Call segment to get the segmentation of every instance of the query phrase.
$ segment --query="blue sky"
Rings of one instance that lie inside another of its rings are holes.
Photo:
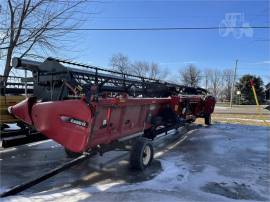
[[[245,33],[239,38],[234,37],[232,32],[225,36],[221,36],[218,30],[188,30],[166,31],[78,31],[76,36],[68,44],[68,50],[56,51],[56,55],[61,58],[72,58],[87,63],[107,67],[111,56],[115,53],[122,53],[128,55],[131,60],[142,60],[159,63],[164,69],[168,69],[170,73],[170,77],[176,77],[179,70],[184,67],[187,63],[193,63],[203,71],[205,68],[216,68],[221,70],[227,68],[233,68],[236,59],[239,60],[238,70],[237,74],[242,75],[248,73],[260,75],[266,83],[270,81],[270,30],[265,29],[261,30],[257,29],[252,29],[248,34],[252,36],[246,36]],[[219,26],[226,14],[232,16],[237,16],[242,18],[242,20],[237,20],[237,26],[242,26],[244,22],[252,26],[266,26],[270,24],[269,19],[269,1],[240,1],[105,1],[102,3],[87,3],[84,10],[88,12],[95,12],[96,14],[90,15],[82,27],[93,28],[134,28],[138,27],[142,28],[157,27],[196,27]]]

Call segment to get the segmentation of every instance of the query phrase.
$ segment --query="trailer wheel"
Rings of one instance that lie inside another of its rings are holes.
[[[138,170],[143,170],[150,165],[153,159],[153,152],[154,154],[153,147],[151,141],[145,138],[141,138],[137,140],[133,146],[130,155],[130,164],[131,168]]]
[[[81,153],[79,153],[73,152],[69,150],[66,148],[65,147],[65,152],[67,157],[69,158],[73,158],[77,157],[81,155]]]
[[[207,125],[211,125],[211,114],[207,114],[207,116],[206,114],[204,118],[205,120],[205,124]]]

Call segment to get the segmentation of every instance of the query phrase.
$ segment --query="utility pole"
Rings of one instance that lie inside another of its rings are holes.
[[[235,83],[236,77],[237,67],[238,61],[237,59],[235,63],[234,74],[233,81],[231,89],[230,104],[231,109],[232,107],[233,97],[234,93]]]
[[[24,70],[25,72],[24,71],[25,75],[25,96],[27,97],[28,96],[27,93],[27,80],[26,82],[27,78],[27,70]]]
[[[208,87],[208,77],[209,76],[205,75],[205,87],[206,91]]]

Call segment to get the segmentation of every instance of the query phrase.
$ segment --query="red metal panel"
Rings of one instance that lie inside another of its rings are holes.
[[[9,107],[9,112],[15,116],[17,118],[30,125],[33,125],[30,112],[31,114],[31,108],[33,104],[36,101],[32,98],[26,98],[26,99],[20,102],[13,106]]]
[[[214,112],[214,108],[216,101],[214,97],[210,96],[209,96],[205,98],[204,103],[204,110],[205,114],[210,114]]]
[[[176,96],[171,98],[120,98],[107,98],[101,99],[97,102],[93,102],[89,105],[83,100],[70,100],[46,102],[42,102],[33,104],[31,100],[27,99],[12,108],[12,112],[20,119],[36,127],[36,129],[48,137],[54,140],[70,150],[76,152],[81,152],[86,151],[100,144],[108,144],[122,137],[131,135],[138,132],[142,132],[146,129],[152,127],[151,122],[151,117],[157,116],[164,106],[171,106],[178,115],[182,116],[182,110],[185,106],[186,100],[188,100],[192,109],[192,115],[196,117],[201,116],[205,113],[212,113],[215,103],[215,99],[211,97],[204,99],[200,96]]]
[[[151,99],[141,98],[139,99],[121,99],[123,100],[115,99],[107,99],[101,100],[97,103],[94,104],[96,110],[96,114],[92,133],[90,139],[91,139],[89,147],[93,147],[99,144],[107,144],[115,140],[125,136],[131,135],[138,132],[141,132],[145,129],[151,127],[151,124],[145,124],[146,116],[151,112],[154,116],[158,113],[160,108],[162,104],[169,103],[171,99]]]
[[[66,147],[72,151],[76,152],[80,152],[84,151],[87,143],[90,132],[91,111],[88,105],[84,101],[80,100],[67,100],[65,101],[45,102],[34,104],[32,111],[32,117],[34,125],[38,131],[57,142]],[[78,120],[86,123],[86,125],[84,126],[77,124]]]

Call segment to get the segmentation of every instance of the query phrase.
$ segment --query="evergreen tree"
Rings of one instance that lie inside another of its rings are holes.
[[[245,104],[256,104],[250,81],[251,80],[253,80],[254,84],[259,103],[262,104],[265,100],[265,94],[263,86],[263,82],[261,78],[253,75],[249,75],[249,74],[241,77],[238,83],[236,83],[236,90],[237,90],[241,91],[242,99],[242,103]]]

